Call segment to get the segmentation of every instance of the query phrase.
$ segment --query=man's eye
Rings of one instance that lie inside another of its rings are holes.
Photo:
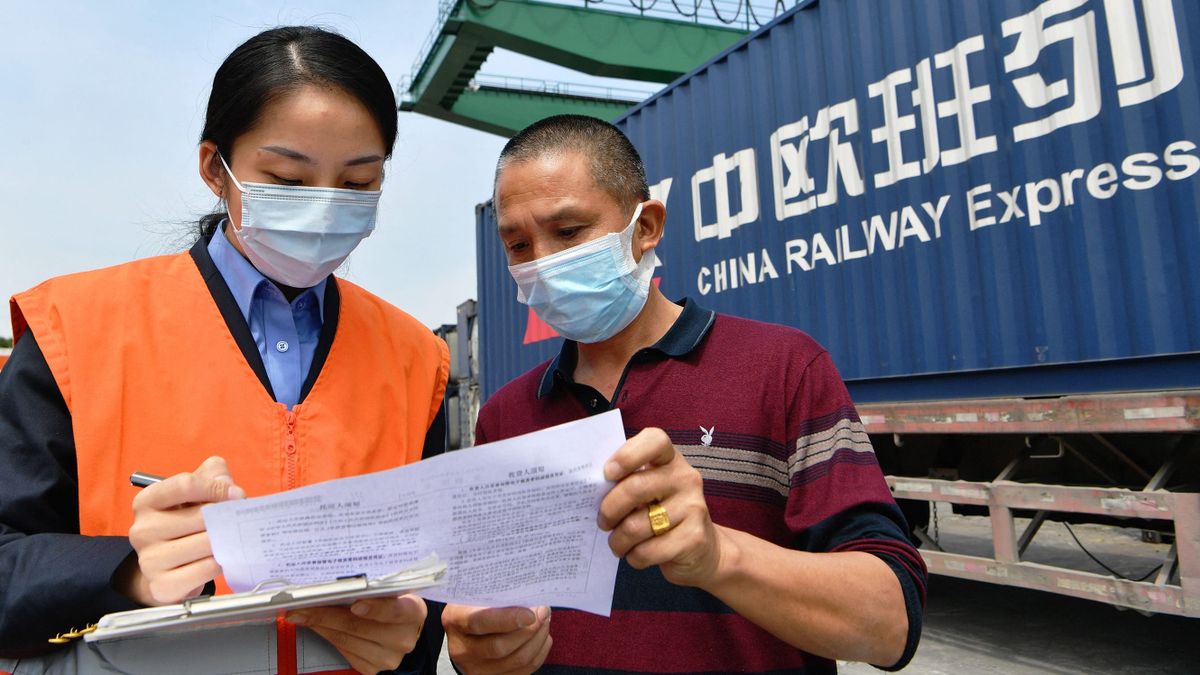
[[[356,182],[346,181],[344,184],[345,187],[349,189],[363,189],[367,188],[372,184],[369,182]]]
[[[527,247],[527,243],[523,242],[514,242],[507,247],[510,252],[518,252],[523,250]]]
[[[561,238],[568,239],[574,237],[578,233],[581,228],[575,227],[571,227],[558,230],[558,236]]]

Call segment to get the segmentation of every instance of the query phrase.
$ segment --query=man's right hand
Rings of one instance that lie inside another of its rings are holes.
[[[498,608],[477,608],[447,604],[442,615],[442,623],[446,632],[449,657],[465,675],[486,675],[516,673],[532,673],[542,665],[548,655],[553,641],[549,633],[551,614],[549,607],[529,608],[516,607]]]
[[[115,575],[115,588],[134,601],[147,606],[171,604],[199,595],[207,583],[220,575],[221,569],[213,557],[209,539],[200,510],[204,504],[245,497],[245,491],[235,484],[224,459],[215,456],[207,459],[193,472],[174,475],[139,492],[133,501],[134,520],[128,536],[136,553],[124,562]]]

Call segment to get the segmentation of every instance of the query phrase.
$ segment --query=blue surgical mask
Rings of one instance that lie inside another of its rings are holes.
[[[509,270],[518,286],[518,301],[531,307],[540,318],[564,337],[582,343],[596,343],[609,339],[627,327],[644,308],[657,259],[652,249],[644,252],[640,261],[635,261],[632,250],[633,236],[643,206],[639,204],[629,225],[621,233],[611,233],[560,252],[529,262],[511,266]]]
[[[381,191],[369,191],[238,182],[222,156],[222,163],[241,195],[240,228],[234,228],[246,257],[266,277],[290,287],[303,288],[314,286],[340,266],[361,241],[374,230]]]

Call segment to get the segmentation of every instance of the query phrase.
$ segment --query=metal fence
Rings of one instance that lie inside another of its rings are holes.
[[[639,102],[657,91],[657,87],[638,88],[583,84],[513,76],[480,74],[474,77],[468,85],[468,89],[493,88],[566,96],[620,101]]]

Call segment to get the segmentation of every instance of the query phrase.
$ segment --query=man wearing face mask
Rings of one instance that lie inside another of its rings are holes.
[[[656,247],[664,234],[665,206],[650,198],[640,157],[621,132],[606,122],[579,116],[557,116],[534,124],[508,142],[496,167],[495,202],[499,228],[520,299],[566,339],[559,356],[506,385],[489,399],[478,415],[476,442],[496,441],[618,407],[630,438],[604,468],[615,486],[601,505],[598,522],[621,559],[611,619],[563,609],[446,607],[442,617],[453,662],[465,673],[538,672],[836,672],[836,660],[866,661],[892,670],[911,660],[920,635],[926,572],[885,482],[846,390],[825,349],[797,330],[713,313],[689,299],[673,304],[652,283]]]

